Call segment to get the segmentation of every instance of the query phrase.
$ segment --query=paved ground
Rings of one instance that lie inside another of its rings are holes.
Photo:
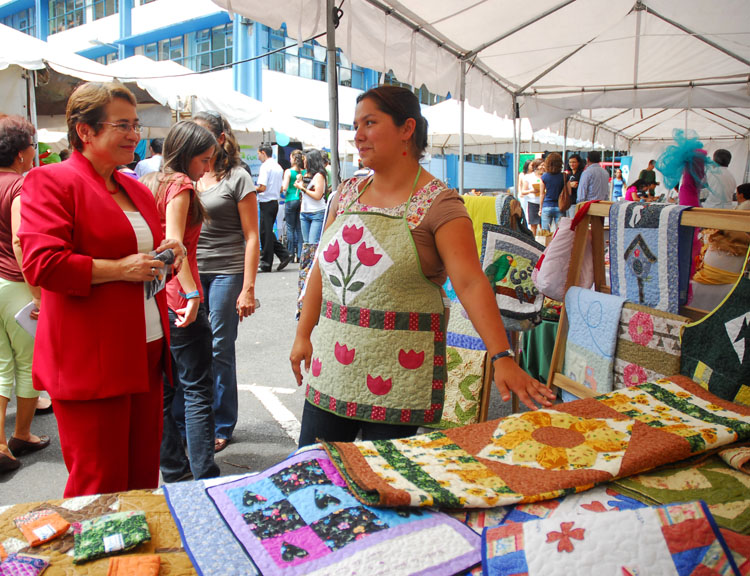
[[[302,390],[296,386],[288,359],[296,328],[294,317],[298,270],[297,265],[292,263],[285,271],[259,274],[256,293],[261,302],[261,307],[256,315],[241,324],[237,344],[240,417],[233,442],[216,457],[223,475],[262,470],[280,461],[295,449],[304,399]],[[37,416],[32,427],[35,434],[48,434],[52,439],[51,447],[22,457],[23,466],[17,471],[0,477],[0,505],[48,499],[61,498],[67,476],[60,449],[54,414]],[[489,417],[494,418],[508,413],[509,406],[502,404],[497,394],[493,394]],[[15,405],[12,401],[8,411],[6,434],[12,433],[15,417]]]

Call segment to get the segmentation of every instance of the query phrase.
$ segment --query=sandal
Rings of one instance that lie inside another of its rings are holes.
[[[35,415],[48,414],[53,412],[52,403],[50,399],[42,396],[38,396],[37,401]]]
[[[11,457],[1,452],[0,453],[0,473],[10,472],[17,469],[21,466],[21,462],[17,459]]]
[[[215,450],[215,454],[223,450],[228,446],[229,440],[224,438],[215,438],[215,442],[214,446]]]

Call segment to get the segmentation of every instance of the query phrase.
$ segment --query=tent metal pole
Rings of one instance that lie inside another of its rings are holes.
[[[567,117],[564,121],[564,127],[563,136],[564,138],[562,156],[563,161],[563,165],[565,164],[565,160],[567,152],[567,148],[568,128],[569,120]]]
[[[27,108],[29,120],[38,134],[38,123],[36,103],[35,84],[35,72],[31,70],[26,70],[27,100],[28,108]],[[36,145],[35,152],[34,166],[40,166],[39,153],[39,147]]]
[[[466,76],[466,62],[461,60],[460,75],[459,110],[459,117],[460,121],[459,132],[459,194],[464,195],[464,186],[465,138],[464,130],[465,114],[465,98]]]
[[[327,14],[327,76],[329,92],[329,128],[331,160],[331,185],[333,190],[337,190],[340,180],[340,166],[338,150],[338,131],[339,127],[338,108],[338,93],[336,59],[335,23],[334,18],[336,8],[334,0],[326,0]]]
[[[513,117],[513,160],[512,164],[514,188],[514,197],[519,198],[518,181],[519,177],[518,172],[520,163],[519,159],[520,151],[520,146],[517,128],[518,120],[518,114],[517,99],[514,94],[512,99]]]

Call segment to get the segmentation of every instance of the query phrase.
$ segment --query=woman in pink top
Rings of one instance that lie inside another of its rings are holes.
[[[165,482],[173,482],[192,477],[199,479],[219,476],[219,469],[214,460],[214,432],[212,360],[212,333],[203,299],[196,258],[197,245],[205,212],[193,184],[208,171],[217,145],[215,137],[205,128],[191,121],[181,121],[171,128],[164,142],[162,171],[154,178],[153,187],[158,210],[167,236],[184,242],[186,250],[186,260],[178,274],[169,281],[166,288],[170,330],[170,348],[174,370],[173,375],[175,386],[181,386],[184,398],[185,423],[187,455],[172,410],[175,388],[168,385],[164,386],[164,428],[161,449],[160,467]]]

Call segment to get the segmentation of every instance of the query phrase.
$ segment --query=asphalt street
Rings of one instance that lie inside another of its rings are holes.
[[[298,265],[292,264],[283,271],[258,274],[256,293],[262,305],[255,315],[241,323],[236,345],[240,411],[239,421],[232,442],[216,457],[222,476],[263,470],[283,459],[295,450],[304,399],[302,389],[297,387],[288,359],[296,328],[295,313],[297,291]],[[62,498],[67,475],[60,447],[54,414],[35,416],[32,428],[33,433],[50,435],[52,441],[50,447],[21,457],[23,465],[17,471],[0,476],[0,505]],[[496,418],[509,413],[509,405],[503,404],[494,390],[489,417]],[[11,436],[15,419],[15,403],[12,399],[7,415],[6,434]]]

